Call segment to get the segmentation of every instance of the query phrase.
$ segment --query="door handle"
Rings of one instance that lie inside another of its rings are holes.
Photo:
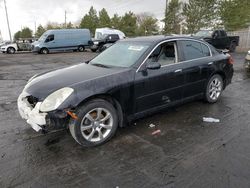
[[[213,65],[213,62],[209,62],[208,65]]]
[[[182,72],[182,69],[178,69],[173,72],[178,73]]]

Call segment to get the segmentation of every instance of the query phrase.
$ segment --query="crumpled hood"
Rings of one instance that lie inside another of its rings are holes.
[[[103,78],[113,74],[122,72],[127,70],[116,68],[104,68],[86,64],[82,63],[83,64],[80,64],[61,69],[56,70],[41,74],[36,77],[30,82],[26,85],[24,91],[29,94],[34,96],[42,100],[48,96],[48,95],[57,90],[64,87],[74,87],[84,82],[87,82],[94,79]]]

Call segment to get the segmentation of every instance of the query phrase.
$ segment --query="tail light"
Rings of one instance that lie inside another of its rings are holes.
[[[229,55],[228,64],[229,64],[233,65],[234,63],[234,61],[231,55]]]

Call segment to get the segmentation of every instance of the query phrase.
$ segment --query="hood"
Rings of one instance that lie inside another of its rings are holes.
[[[103,68],[83,63],[81,64],[80,64],[61,69],[56,70],[41,74],[37,76],[25,86],[25,92],[31,95],[36,97],[41,100],[47,97],[48,95],[57,90],[64,87],[74,87],[81,83],[90,81],[90,80],[107,77],[107,76],[122,72],[127,70],[128,69],[114,68]]]

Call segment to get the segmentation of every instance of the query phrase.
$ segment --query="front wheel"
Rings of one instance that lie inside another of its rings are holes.
[[[221,76],[217,74],[216,74],[212,76],[208,82],[206,89],[205,96],[205,100],[210,103],[214,103],[217,102],[220,97],[223,90],[223,81]]]
[[[79,46],[78,49],[79,52],[84,52],[85,48],[84,46]]]
[[[106,142],[111,139],[114,135],[117,129],[118,125],[118,116],[115,109],[113,105],[107,101],[102,99],[95,99],[85,104],[76,111],[77,119],[71,119],[69,123],[69,127],[72,137],[80,144],[85,147],[90,147],[100,145]]]
[[[50,51],[46,48],[42,48],[40,51],[41,54],[48,54],[49,52]]]
[[[10,54],[14,54],[16,50],[14,49],[16,48],[10,47],[7,49],[7,53]]]

